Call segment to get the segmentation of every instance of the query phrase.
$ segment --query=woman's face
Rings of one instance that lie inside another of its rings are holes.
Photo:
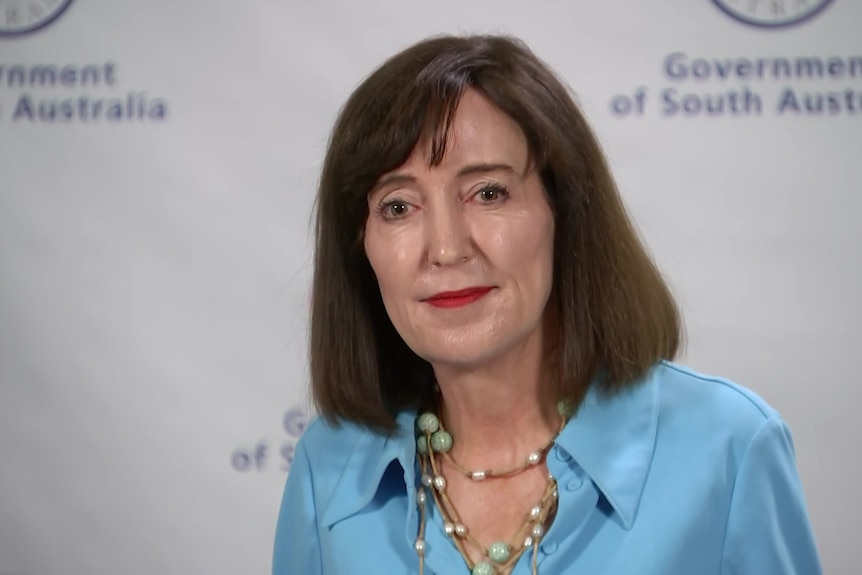
[[[365,251],[377,278],[385,307],[396,330],[413,351],[433,364],[467,368],[489,362],[533,338],[540,338],[542,319],[552,286],[554,219],[537,173],[529,165],[527,142],[518,125],[475,90],[467,90],[458,105],[442,164],[430,168],[428,142],[420,143],[402,166],[382,176],[369,196],[369,212],[365,232]]]

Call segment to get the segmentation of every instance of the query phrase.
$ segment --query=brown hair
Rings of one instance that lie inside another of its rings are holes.
[[[322,171],[316,206],[316,246],[310,333],[310,365],[313,396],[320,413],[333,422],[343,419],[387,433],[394,429],[394,414],[399,410],[420,405],[428,399],[434,381],[431,366],[408,348],[392,325],[384,309],[378,285],[363,248],[363,232],[368,213],[367,196],[379,177],[405,162],[421,137],[431,137],[431,166],[443,160],[448,131],[461,95],[467,87],[477,90],[517,122],[527,139],[531,159],[542,179],[556,222],[552,304],[558,312],[559,348],[555,356],[556,394],[579,404],[592,382],[611,392],[632,384],[660,359],[672,359],[680,343],[681,329],[677,305],[629,220],[597,139],[564,85],[520,40],[502,36],[445,37],[426,39],[393,56],[361,83],[345,104],[332,131]]]

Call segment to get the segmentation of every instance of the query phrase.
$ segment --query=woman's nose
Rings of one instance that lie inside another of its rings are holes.
[[[438,207],[431,211],[426,232],[427,247],[429,264],[437,266],[445,266],[457,264],[467,260],[472,256],[473,250],[469,227],[460,205],[454,206]]]

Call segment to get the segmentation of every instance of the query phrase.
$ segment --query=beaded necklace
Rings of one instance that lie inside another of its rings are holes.
[[[557,406],[562,419],[558,433],[542,447],[530,453],[522,465],[499,471],[489,469],[471,470],[459,463],[450,453],[453,443],[452,437],[443,427],[442,421],[434,413],[426,412],[417,418],[418,437],[416,450],[421,472],[421,486],[416,494],[420,517],[419,533],[413,546],[419,558],[419,574],[424,575],[426,513],[425,508],[429,501],[429,492],[444,521],[444,532],[449,535],[473,575],[496,575],[507,573],[527,550],[532,549],[532,574],[537,575],[538,548],[545,531],[546,520],[556,511],[558,494],[555,478],[549,472],[545,490],[539,502],[530,509],[525,522],[514,535],[510,542],[498,541],[487,548],[483,547],[462,522],[456,509],[446,492],[447,484],[438,457],[443,456],[462,474],[475,482],[513,477],[543,462],[548,451],[572,414],[571,402],[562,401]],[[467,544],[479,549],[487,559],[474,563],[467,552]]]

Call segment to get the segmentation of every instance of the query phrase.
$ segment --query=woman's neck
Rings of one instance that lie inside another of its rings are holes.
[[[520,351],[485,366],[469,369],[437,365],[435,371],[441,395],[441,416],[445,427],[455,439],[451,454],[463,464],[472,469],[497,469],[516,466],[522,463],[529,453],[541,447],[559,431],[561,420],[556,408],[557,398],[552,396],[548,363],[541,352]]]

